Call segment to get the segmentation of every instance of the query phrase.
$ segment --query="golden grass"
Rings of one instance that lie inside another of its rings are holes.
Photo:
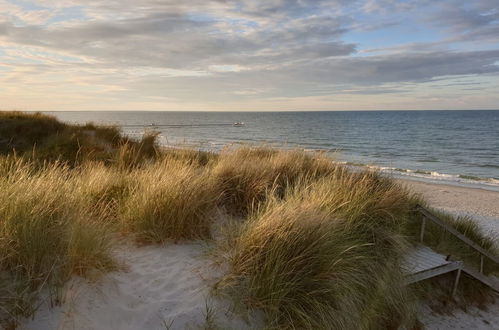
[[[77,179],[71,170],[58,164],[47,165],[46,168],[33,170],[33,165],[28,162],[6,158],[0,158],[0,168],[9,168],[9,175],[0,177],[0,249],[2,253],[0,260],[0,270],[8,273],[17,280],[16,286],[9,289],[16,291],[36,290],[42,286],[58,285],[68,279],[71,274],[85,275],[90,269],[105,271],[115,266],[109,253],[111,245],[110,232],[103,219],[89,211],[96,206],[86,203],[77,192],[74,184]],[[23,310],[16,312],[23,315],[30,314]]]
[[[266,147],[255,147],[246,146],[236,149],[227,149],[223,151],[213,165],[212,174],[219,187],[222,197],[221,202],[231,214],[246,216],[255,206],[267,199],[272,194],[282,195],[287,187],[292,185],[302,177],[307,177],[312,180],[336,171],[337,167],[333,162],[322,154],[317,153],[313,154],[307,153],[302,150],[277,150]]]
[[[248,306],[264,310],[271,327],[279,328],[334,329],[381,329],[414,324],[413,298],[407,288],[402,285],[399,260],[406,248],[405,240],[392,229],[397,227],[380,220],[387,218],[390,224],[401,212],[399,203],[391,203],[400,199],[411,199],[403,190],[396,193],[391,184],[379,184],[377,175],[370,173],[351,173],[338,169],[335,173],[315,181],[306,176],[289,190],[284,199],[273,197],[246,221],[234,236],[226,252],[230,271],[218,286],[224,292],[228,292]],[[329,194],[324,194],[331,187],[337,188]]]
[[[208,173],[202,168],[179,161],[162,161],[141,170],[130,173],[135,182],[130,195],[124,202],[122,217],[123,226],[126,231],[134,233],[140,241],[151,242],[163,242],[169,239],[173,240],[206,238],[210,236],[210,215],[214,212],[217,196],[217,192]]]

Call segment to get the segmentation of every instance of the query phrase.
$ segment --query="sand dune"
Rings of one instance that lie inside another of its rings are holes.
[[[125,270],[108,274],[92,282],[81,278],[74,278],[64,287],[64,300],[62,306],[50,308],[48,302],[44,302],[33,320],[25,320],[21,324],[20,329],[83,329],[87,330],[108,329],[196,329],[205,328],[211,322],[222,328],[241,329],[256,327],[257,322],[253,321],[251,326],[241,318],[230,313],[230,305],[225,302],[210,295],[210,285],[216,280],[217,270],[210,265],[210,260],[203,254],[204,250],[203,243],[191,243],[187,244],[137,247],[123,244],[116,253],[118,258],[125,265]],[[423,195],[433,206],[455,214],[467,214],[478,222],[483,230],[494,235],[499,235],[499,193],[485,190],[442,185],[405,180],[405,184],[415,191]],[[437,315],[424,305],[421,311],[420,319],[427,329],[495,329],[499,323],[499,302],[485,311],[474,308],[465,311],[457,311],[451,315]]]

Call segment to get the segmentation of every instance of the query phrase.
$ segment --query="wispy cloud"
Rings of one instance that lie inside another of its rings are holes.
[[[372,0],[362,1],[332,0],[254,0],[244,1],[228,0],[156,1],[113,0],[105,1],[61,0],[57,1],[39,0],[17,2],[0,0],[0,84],[10,87],[0,89],[0,108],[70,109],[120,109],[139,104],[146,109],[225,109],[239,106],[246,108],[249,100],[256,107],[293,109],[309,102],[312,109],[364,108],[370,101],[374,109],[392,102],[405,107],[424,95],[446,92],[447,98],[435,97],[434,107],[449,106],[458,96],[472,92],[476,102],[476,89],[450,83],[433,91],[423,87],[429,82],[469,76],[499,87],[499,6],[496,1],[480,0],[466,3],[459,1]],[[495,98],[484,88],[484,100],[493,100],[485,107],[495,107]],[[336,102],[338,95],[357,95],[346,102]],[[453,107],[476,107],[461,101]],[[25,92],[32,101],[20,100]],[[65,99],[60,102],[53,102],[57,97]]]

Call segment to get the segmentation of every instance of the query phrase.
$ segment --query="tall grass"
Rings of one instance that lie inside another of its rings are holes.
[[[337,167],[330,159],[321,154],[313,154],[307,153],[302,150],[277,150],[266,147],[254,147],[247,146],[236,149],[227,149],[222,152],[213,166],[212,173],[223,196],[221,200],[226,209],[233,214],[245,216],[258,204],[265,201],[269,195],[275,194],[282,195],[287,186],[291,186],[298,180],[304,176],[314,179],[336,171]]]
[[[6,154],[14,149],[19,152],[29,151],[35,146],[40,145],[45,138],[63,131],[66,127],[66,125],[58,121],[53,117],[45,115],[39,113],[31,114],[13,111],[2,111],[0,114],[0,154]]]
[[[109,253],[110,245],[110,233],[103,220],[89,210],[96,206],[88,204],[74,188],[76,177],[69,168],[56,164],[48,165],[44,168],[33,170],[33,166],[28,162],[7,158],[0,158],[0,168],[9,169],[7,176],[0,177],[0,271],[5,272],[15,280],[18,287],[11,287],[10,290],[21,292],[33,291],[45,286],[56,286],[68,279],[71,274],[85,275],[90,269],[107,270],[113,268],[114,264]],[[30,310],[17,310],[16,313],[26,315]],[[3,309],[9,310],[11,306],[6,305]],[[0,305],[6,302],[0,300]]]
[[[160,153],[156,143],[158,133],[153,131],[146,131],[139,142],[128,140],[124,141],[115,152],[114,157],[114,161],[115,165],[122,169],[131,169],[145,164],[145,163],[154,161],[158,157]]]
[[[126,200],[122,216],[123,225],[126,231],[134,233],[140,241],[151,242],[163,242],[168,239],[175,240],[205,238],[210,237],[210,217],[214,210],[217,198],[217,191],[208,173],[202,168],[181,161],[171,160],[167,161],[163,160],[144,169],[132,172],[135,183],[130,195]]]
[[[219,286],[250,307],[264,310],[272,327],[278,328],[337,329],[376,329],[395,328],[401,325],[411,325],[414,320],[413,298],[403,284],[399,264],[407,243],[389,224],[401,213],[400,204],[390,202],[410,198],[403,193],[396,197],[392,185],[377,183],[377,176],[369,173],[351,174],[338,169],[336,174],[312,182],[309,177],[305,177],[289,190],[284,199],[271,198],[243,224],[233,239],[228,254],[229,273]],[[335,191],[325,195],[326,187],[336,187]],[[360,191],[352,193],[352,189]],[[338,186],[342,182],[345,186]]]
[[[83,125],[71,125],[59,122],[55,117],[39,113],[0,112],[0,154],[9,154],[14,152],[36,162],[53,161],[63,162],[71,166],[75,166],[89,160],[93,160],[105,162],[110,161],[119,145],[137,143],[123,136],[118,128],[110,126],[97,126],[91,123]]]

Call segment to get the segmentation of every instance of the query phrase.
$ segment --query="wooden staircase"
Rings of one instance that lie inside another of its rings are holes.
[[[496,256],[487,251],[477,244],[459,232],[453,227],[437,217],[424,207],[418,205],[415,209],[423,215],[422,219],[420,235],[420,242],[422,245],[424,238],[424,233],[427,219],[431,221],[450,233],[478,252],[480,256],[480,269],[476,270],[468,265],[465,265],[463,262],[459,261],[459,267],[453,267],[453,270],[457,270],[457,274],[453,292],[454,295],[461,271],[471,276],[499,293],[499,277],[492,275],[485,275],[483,272],[484,259],[486,258],[498,264],[499,264],[499,257]],[[423,271],[430,274],[435,271],[429,268]],[[414,274],[408,273],[408,278],[415,278]],[[422,276],[416,276],[416,278],[429,278],[421,273]],[[415,255],[423,256],[424,254],[419,253]]]

